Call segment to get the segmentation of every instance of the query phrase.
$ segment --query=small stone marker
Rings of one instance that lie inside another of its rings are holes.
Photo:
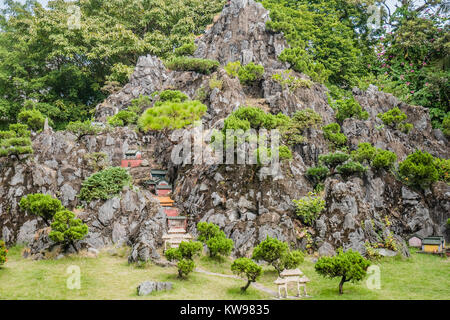
[[[170,282],[161,282],[148,281],[141,283],[137,288],[137,292],[139,296],[144,296],[148,295],[154,291],[163,291],[170,290],[173,288],[173,284]]]

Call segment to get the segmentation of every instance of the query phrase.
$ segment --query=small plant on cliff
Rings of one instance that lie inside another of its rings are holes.
[[[449,115],[445,117],[442,124],[443,129],[442,130],[443,134],[448,138],[450,138],[450,115]]]
[[[233,248],[234,244],[232,239],[228,239],[223,231],[216,225],[211,223],[201,222],[197,224],[197,229],[199,234],[198,239],[200,241],[208,247],[210,256],[215,257],[220,254],[221,255],[228,256]]]
[[[380,113],[377,117],[381,119],[385,125],[390,126],[401,131],[405,133],[407,133],[412,130],[413,126],[412,124],[406,122],[407,118],[407,115],[397,107],[394,107],[394,108],[390,110],[385,113]]]
[[[333,148],[338,148],[345,145],[347,142],[347,138],[345,134],[341,133],[341,128],[339,124],[335,123],[332,123],[322,128],[324,134],[324,138],[328,140],[332,143]]]
[[[82,187],[80,191],[79,198],[84,201],[91,202],[92,200],[99,199],[106,200],[117,195],[122,191],[123,187],[131,183],[131,177],[126,169],[118,167],[112,167],[93,174],[82,183]]]
[[[257,279],[261,276],[263,272],[262,267],[257,264],[249,258],[237,258],[231,266],[231,271],[235,274],[240,276],[244,276],[247,280],[247,284],[243,287],[242,286],[240,291],[245,292],[251,284],[252,282],[256,282]]]
[[[138,115],[136,112],[127,110],[122,110],[115,114],[115,115],[108,118],[108,124],[114,127],[122,127],[136,124],[138,119]]]
[[[100,133],[102,130],[101,126],[93,125],[91,120],[87,120],[85,121],[81,121],[71,122],[67,125],[66,130],[70,132],[76,136],[77,141],[81,141],[82,138],[86,136],[96,135]]]
[[[367,167],[364,166],[358,162],[353,161],[349,161],[336,167],[336,171],[340,174],[346,177],[353,175],[360,175],[364,174],[367,170]]]
[[[103,152],[96,152],[92,153],[89,153],[84,155],[84,159],[86,162],[88,167],[95,172],[97,172],[106,169],[109,165],[110,164],[109,159],[107,154]]]
[[[296,89],[304,87],[309,88],[312,86],[312,81],[299,78],[296,77],[291,75],[292,71],[293,70],[287,70],[277,73],[272,76],[272,80],[273,80],[281,85],[283,90],[287,89],[291,92],[295,92]]]
[[[29,194],[21,199],[19,205],[21,209],[31,214],[41,217],[48,226],[53,218],[55,214],[63,209],[63,207],[60,200],[56,199],[49,195],[43,194]]]
[[[43,130],[45,122],[45,118],[44,116],[39,110],[35,109],[28,109],[30,110],[25,109],[18,114],[18,121],[21,123],[25,124],[31,129],[35,131]]]
[[[325,166],[319,166],[317,167],[313,167],[309,168],[306,172],[306,177],[316,186],[320,183],[324,181],[330,172],[330,170]]]
[[[257,65],[252,62],[251,62],[245,66],[241,67],[238,72],[238,76],[240,81],[242,85],[251,85],[256,82],[260,81],[263,77],[264,73],[264,67],[261,65]]]
[[[347,99],[340,99],[333,102],[332,105],[337,111],[336,118],[341,124],[345,119],[350,118],[354,118],[362,120],[368,120],[369,116],[368,112],[364,111],[359,103],[352,97]]]
[[[27,125],[21,124],[13,124],[9,126],[9,131],[0,131],[0,157],[14,156],[17,158],[22,155],[27,155],[33,153],[32,143],[30,137],[30,132]]]
[[[325,200],[318,196],[313,193],[309,193],[308,196],[304,197],[299,200],[293,200],[296,206],[296,212],[297,214],[305,224],[310,225],[318,218],[320,214],[325,208]]]
[[[349,250],[344,253],[342,249],[339,249],[336,256],[332,257],[321,257],[314,266],[317,273],[327,278],[341,278],[339,285],[339,294],[343,294],[343,285],[347,282],[357,282],[362,280],[366,275],[367,270],[371,263],[363,257],[357,252]]]
[[[201,252],[203,247],[201,242],[181,242],[178,248],[172,248],[165,251],[165,257],[170,261],[177,261],[178,275],[180,279],[188,277],[186,276],[195,269],[195,264],[193,258]]]
[[[331,153],[319,156],[319,163],[321,163],[325,165],[330,168],[334,168],[350,159],[350,155],[346,153],[341,152],[337,152],[335,153]]]
[[[187,43],[175,49],[174,54],[179,57],[184,56],[188,56],[193,55],[197,48],[197,47],[194,42],[190,42],[192,43]]]
[[[7,256],[8,250],[4,241],[2,240],[0,240],[0,266],[6,263],[7,261]]]
[[[214,72],[220,65],[218,61],[206,59],[194,58],[184,56],[182,57],[175,57],[170,60],[166,62],[166,67],[171,70],[182,71],[191,71],[199,73],[208,75]]]
[[[84,239],[88,233],[88,226],[80,219],[76,218],[75,213],[68,210],[61,210],[54,215],[53,220],[51,224],[51,231],[49,234],[50,239],[58,243],[62,243],[66,251],[69,245],[71,245],[77,253],[78,251],[74,242]]]
[[[435,165],[435,161],[432,155],[428,153],[417,150],[417,151],[407,156],[405,160],[399,164],[399,173],[401,178],[405,184],[418,188],[425,189],[429,187],[433,183],[439,180],[439,173]]]
[[[439,175],[439,181],[443,181],[447,183],[448,185],[450,182],[450,159],[445,159],[435,158],[434,163]]]
[[[234,77],[234,78],[238,77],[238,73],[241,67],[241,65],[239,61],[235,61],[237,62],[229,62],[224,68],[227,73],[230,77]]]

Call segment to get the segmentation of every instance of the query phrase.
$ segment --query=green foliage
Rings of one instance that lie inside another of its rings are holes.
[[[108,124],[114,127],[123,127],[125,126],[137,124],[138,116],[139,115],[135,112],[126,110],[122,110],[115,114],[115,115],[108,118]]]
[[[43,130],[45,122],[45,118],[39,110],[35,109],[30,109],[32,110],[25,110],[21,111],[18,115],[18,119],[20,123],[26,124],[29,128],[35,131]]]
[[[304,253],[300,251],[296,250],[292,251],[291,251],[283,257],[283,265],[284,269],[290,270],[295,269],[304,261]]]
[[[357,150],[352,152],[352,157],[354,160],[362,163],[366,161],[370,163],[374,158],[377,153],[377,149],[369,143],[362,143],[358,145],[358,149]]]
[[[305,224],[310,225],[318,218],[321,213],[325,208],[325,200],[313,193],[309,193],[308,196],[304,197],[299,200],[293,200],[296,206],[296,213],[302,220]]]
[[[193,100],[195,101],[175,102],[167,101],[157,106],[147,109],[143,114],[138,121],[139,127],[145,131],[151,130],[162,131],[168,135],[168,131],[172,130],[185,128],[201,118],[207,112],[207,107],[199,101]]]
[[[55,214],[63,209],[63,207],[60,200],[56,199],[49,195],[43,194],[30,194],[22,198],[19,204],[21,209],[31,214],[42,217],[48,226]]]
[[[393,152],[386,150],[382,150],[378,149],[376,154],[371,163],[371,164],[374,168],[381,169],[388,169],[392,167],[394,167],[393,166],[397,160],[397,155]]]
[[[217,70],[220,65],[218,61],[206,59],[194,58],[184,56],[182,57],[174,57],[166,62],[166,67],[171,70],[180,71],[190,71],[208,75],[212,73]]]
[[[450,182],[450,159],[445,159],[435,158],[434,163],[435,166],[438,172],[440,182],[441,181],[443,181],[449,184]]]
[[[279,159],[282,160],[289,160],[293,158],[292,152],[291,152],[290,148],[284,145],[283,145],[279,147]]]
[[[15,122],[25,99],[34,99],[52,108],[51,114],[46,113],[39,107],[35,107],[55,122],[56,128],[63,129],[67,123],[89,119],[94,107],[106,97],[101,89],[107,83],[115,83],[119,86],[126,83],[140,56],[150,54],[166,59],[175,54],[191,54],[194,36],[203,32],[206,26],[211,23],[214,16],[223,9],[224,0],[205,1],[201,0],[159,0],[101,1],[95,0],[77,1],[76,6],[80,9],[81,25],[68,25],[78,14],[69,8],[73,3],[65,1],[50,1],[45,8],[37,1],[28,1],[22,5],[15,1],[6,1],[2,7],[2,18],[0,22],[0,100],[1,115],[10,123]]]
[[[89,202],[96,199],[106,200],[111,198],[117,195],[122,191],[123,187],[131,183],[131,177],[127,170],[123,168],[117,167],[112,167],[93,174],[82,183],[82,187],[80,191],[79,198],[82,200]]]
[[[211,257],[215,257],[219,254],[221,255],[228,256],[231,252],[234,246],[233,240],[227,238],[224,232],[216,225],[212,223],[201,222],[197,224],[198,240],[207,245]]]
[[[217,75],[215,74],[209,81],[209,86],[211,90],[218,88],[220,90],[222,90],[223,85],[223,81],[221,79],[217,79]]]
[[[175,49],[175,55],[179,57],[182,56],[189,56],[193,55],[197,48],[193,41],[192,43],[187,43]]]
[[[178,278],[186,278],[189,273],[195,269],[195,264],[193,261],[193,257],[200,253],[203,247],[201,242],[188,242],[182,241],[178,248],[171,248],[166,250],[164,254],[167,260],[172,261],[178,261],[177,265],[178,271]]]
[[[7,256],[8,250],[4,241],[2,240],[0,240],[0,266],[3,265],[7,262]]]
[[[256,282],[258,278],[262,275],[263,271],[261,266],[257,265],[255,262],[248,258],[237,258],[231,266],[231,271],[235,274],[247,278],[247,282],[246,286],[245,286],[240,289],[244,292],[246,291],[252,282]]]
[[[241,67],[241,65],[239,61],[235,61],[237,62],[229,62],[224,68],[224,69],[230,77],[234,77],[234,78],[238,77],[238,73]]]
[[[188,96],[180,91],[178,90],[166,90],[159,93],[159,101],[155,102],[155,106],[159,106],[163,104],[165,103],[163,102],[173,102],[180,103],[184,102],[188,100]]]
[[[81,121],[71,122],[67,125],[66,130],[70,132],[76,136],[77,137],[77,141],[81,141],[82,138],[86,136],[95,135],[99,134],[102,130],[101,126],[93,125],[91,120],[87,120],[85,121]]]
[[[387,125],[402,131],[402,132],[407,133],[412,130],[413,127],[412,124],[406,122],[407,118],[407,115],[397,107],[396,107],[384,113],[380,113],[377,117],[381,119],[385,125]]]
[[[323,130],[325,139],[329,140],[333,145],[333,146],[338,147],[345,145],[347,142],[347,138],[345,134],[341,133],[341,128],[339,124],[335,123],[332,123],[328,125],[323,127],[322,130]]]
[[[336,119],[341,123],[348,118],[354,118],[362,120],[368,120],[369,116],[368,112],[364,111],[359,103],[352,97],[348,99],[340,99],[333,102],[332,107],[337,110]]]
[[[313,85],[312,81],[299,78],[296,77],[292,75],[291,76],[292,70],[286,70],[281,72],[277,73],[272,76],[272,79],[281,85],[283,90],[287,89],[291,92],[295,92],[298,88],[302,88],[304,87],[309,88]]]
[[[212,238],[219,236],[224,231],[221,231],[219,226],[212,223],[203,222],[199,222],[197,225],[198,238],[197,239],[203,243],[206,244],[206,242]]]
[[[340,174],[346,177],[353,175],[360,175],[364,174],[367,170],[367,167],[364,166],[358,162],[350,161],[347,162],[336,167],[336,171]]]
[[[262,241],[258,246],[254,248],[252,259],[259,261],[265,261],[276,269],[279,275],[281,273],[283,266],[283,257],[289,253],[289,248],[287,244],[275,238],[270,238],[272,237],[267,236],[266,240]]]
[[[319,163],[323,163],[325,165],[330,168],[334,168],[350,159],[350,155],[346,153],[341,152],[337,152],[335,153],[331,153],[319,156]]]
[[[442,130],[444,134],[447,138],[450,138],[450,115],[444,118],[442,125],[443,129]]]
[[[313,129],[317,128],[322,123],[322,119],[320,115],[311,109],[304,109],[297,112],[289,120],[289,117],[285,116],[285,119],[279,118],[283,121],[279,121],[279,128],[281,132],[283,141],[288,145],[292,146],[306,142],[302,134],[305,130],[310,128]]]
[[[71,244],[76,248],[74,245],[74,241],[78,241],[84,239],[88,233],[88,226],[80,219],[76,218],[75,213],[68,210],[61,210],[56,213],[53,218],[53,222],[51,224],[51,231],[49,234],[49,238],[55,242],[62,243],[66,245]]]
[[[399,173],[401,177],[405,184],[418,188],[425,189],[429,187],[433,183],[439,180],[439,173],[435,165],[433,156],[428,153],[417,150],[417,151],[409,155],[404,161],[399,164]]]
[[[356,252],[350,249],[345,253],[340,249],[339,249],[336,256],[332,257],[321,257],[315,265],[316,272],[326,278],[342,278],[339,287],[339,293],[343,295],[343,286],[345,282],[357,282],[362,280],[366,276],[366,272],[371,263]]]
[[[324,181],[330,172],[330,170],[325,166],[319,166],[317,167],[313,167],[309,168],[306,172],[306,176],[315,186]]]
[[[263,78],[264,72],[264,67],[261,65],[257,65],[252,62],[250,62],[250,63],[238,69],[238,77],[242,85],[251,85],[259,81]]]
[[[30,137],[31,134],[29,130],[27,125],[21,124],[11,124],[8,131],[0,131],[0,157],[5,157],[12,156],[18,157],[21,155],[25,156],[33,153],[32,143]]]

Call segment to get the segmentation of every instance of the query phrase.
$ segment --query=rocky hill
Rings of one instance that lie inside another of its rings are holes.
[[[235,243],[235,256],[245,255],[268,235],[304,249],[310,245],[321,254],[332,254],[337,247],[352,248],[365,254],[365,240],[373,242],[390,235],[384,219],[389,218],[396,239],[402,244],[407,236],[415,233],[422,236],[445,233],[445,222],[450,216],[450,188],[445,182],[437,182],[428,190],[421,192],[409,189],[388,172],[370,170],[362,177],[344,178],[337,174],[326,179],[324,194],[327,208],[312,228],[304,227],[296,216],[293,201],[313,192],[313,186],[305,177],[306,170],[317,163],[319,155],[331,151],[322,131],[310,129],[305,133],[306,142],[295,147],[292,161],[282,162],[282,177],[261,176],[256,166],[232,165],[195,165],[177,166],[170,162],[171,144],[159,134],[151,133],[144,135],[132,128],[119,128],[95,137],[85,137],[79,143],[71,133],[46,130],[33,136],[34,157],[24,162],[4,161],[0,166],[0,235],[8,244],[29,243],[35,256],[51,245],[42,230],[43,222],[20,211],[18,204],[22,196],[31,193],[47,193],[59,198],[65,206],[76,211],[89,226],[91,232],[79,246],[100,248],[114,244],[128,244],[133,247],[132,260],[158,258],[156,250],[162,243],[161,237],[166,228],[164,212],[157,201],[141,182],[152,168],[168,169],[175,188],[174,198],[178,207],[189,217],[189,231],[194,235],[196,222],[206,221],[218,224]],[[265,66],[264,80],[251,90],[241,85],[238,79],[232,78],[221,68],[212,75],[167,70],[158,58],[150,56],[141,57],[128,84],[96,107],[96,119],[101,121],[127,107],[133,99],[167,89],[179,90],[196,100],[200,88],[206,91],[207,114],[202,119],[205,127],[221,129],[225,118],[240,106],[257,106],[274,114],[281,112],[289,116],[302,109],[311,108],[322,116],[325,125],[336,121],[335,112],[328,103],[325,86],[315,83],[310,87],[299,88],[291,92],[272,79],[272,75],[288,69],[289,65],[278,61],[277,56],[288,46],[282,35],[266,30],[265,24],[269,17],[268,11],[252,0],[232,0],[202,37],[197,39],[195,57],[219,60],[222,67],[229,62],[239,61],[244,65],[251,62]],[[439,130],[432,129],[427,110],[419,106],[410,106],[372,86],[367,91],[353,90],[354,97],[369,114],[369,120],[346,119],[341,128],[348,139],[348,147],[353,150],[362,142],[371,142],[374,146],[395,152],[400,162],[418,148],[438,157],[449,159],[450,149],[448,142]],[[118,166],[128,149],[141,149],[145,160],[141,168],[131,169],[135,187],[124,190],[120,196],[106,201],[95,201],[83,208],[77,197],[82,181],[93,173],[84,156],[94,152],[106,152],[112,165]],[[381,121],[376,115],[398,106],[415,128],[408,134],[386,127],[380,130]],[[222,80],[222,88],[209,89],[209,81],[213,76]],[[308,79],[305,75],[294,73],[298,78]]]

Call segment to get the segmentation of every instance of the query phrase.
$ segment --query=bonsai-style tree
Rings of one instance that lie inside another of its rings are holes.
[[[403,179],[405,183],[414,187],[419,188],[425,189],[435,182],[439,180],[439,173],[434,163],[434,158],[431,154],[417,150],[417,151],[407,156],[405,160],[399,164],[399,173],[401,178]]]
[[[30,137],[30,132],[27,125],[21,124],[13,124],[9,126],[9,131],[0,131],[0,157],[14,156],[17,158],[21,155],[33,154],[32,143]]]
[[[78,252],[74,242],[84,239],[88,233],[88,226],[80,219],[76,218],[76,214],[66,209],[58,212],[54,215],[53,221],[51,225],[51,231],[49,235],[50,239],[55,242],[62,243],[66,249],[70,244],[76,252]]]
[[[259,261],[265,261],[274,267],[279,274],[283,271],[283,259],[289,252],[288,244],[277,239],[267,236],[266,240],[262,241],[258,246],[254,248],[252,259]]]
[[[26,211],[31,214],[41,217],[48,226],[50,225],[50,222],[53,218],[55,214],[63,209],[63,207],[60,200],[56,199],[49,195],[43,194],[29,194],[21,199],[19,205],[22,210]]]
[[[237,258],[233,263],[231,267],[232,272],[238,275],[243,276],[247,279],[247,284],[241,288],[242,293],[246,291],[252,282],[256,282],[257,279],[261,276],[263,272],[262,267],[256,264],[255,262],[248,258]]]
[[[208,246],[210,257],[215,257],[219,254],[221,255],[228,256],[231,252],[234,246],[233,240],[227,238],[224,232],[216,225],[212,223],[201,222],[197,224],[197,229],[199,233],[198,240],[202,242]]]
[[[181,129],[186,127],[201,119],[201,117],[207,112],[207,107],[199,101],[193,101],[176,102],[167,101],[146,110],[140,118],[138,122],[141,129],[145,131],[159,131],[173,144],[177,143],[170,139],[169,135],[172,130]]]
[[[199,242],[181,242],[178,248],[173,248],[169,249],[165,252],[165,256],[167,260],[172,261],[177,261],[178,275],[180,279],[186,278],[189,273],[193,271],[195,267],[195,263],[193,261],[193,257],[201,252],[202,248],[202,244]]]
[[[303,252],[296,250],[295,251],[291,251],[283,256],[282,259],[282,265],[283,269],[294,269],[298,267],[304,260],[304,256]]]
[[[331,278],[340,277],[341,279],[339,286],[339,294],[343,294],[343,286],[345,282],[356,282],[362,280],[366,275],[367,268],[370,266],[370,262],[363,257],[357,252],[351,250],[351,249],[344,253],[342,249],[339,249],[336,256],[332,257],[321,257],[315,265],[316,272],[325,277]]]
[[[101,126],[93,125],[90,119],[85,121],[81,121],[71,122],[67,125],[66,130],[70,132],[76,136],[77,140],[77,141],[81,141],[82,138],[86,136],[95,135],[99,134],[102,130]]]
[[[7,261],[7,256],[8,250],[4,241],[2,240],[0,240],[0,266],[6,263]]]
[[[18,115],[18,121],[22,123],[28,125],[28,127],[35,131],[43,130],[45,122],[45,118],[44,116],[39,110],[35,109],[30,109],[32,110],[25,110],[21,111]]]

